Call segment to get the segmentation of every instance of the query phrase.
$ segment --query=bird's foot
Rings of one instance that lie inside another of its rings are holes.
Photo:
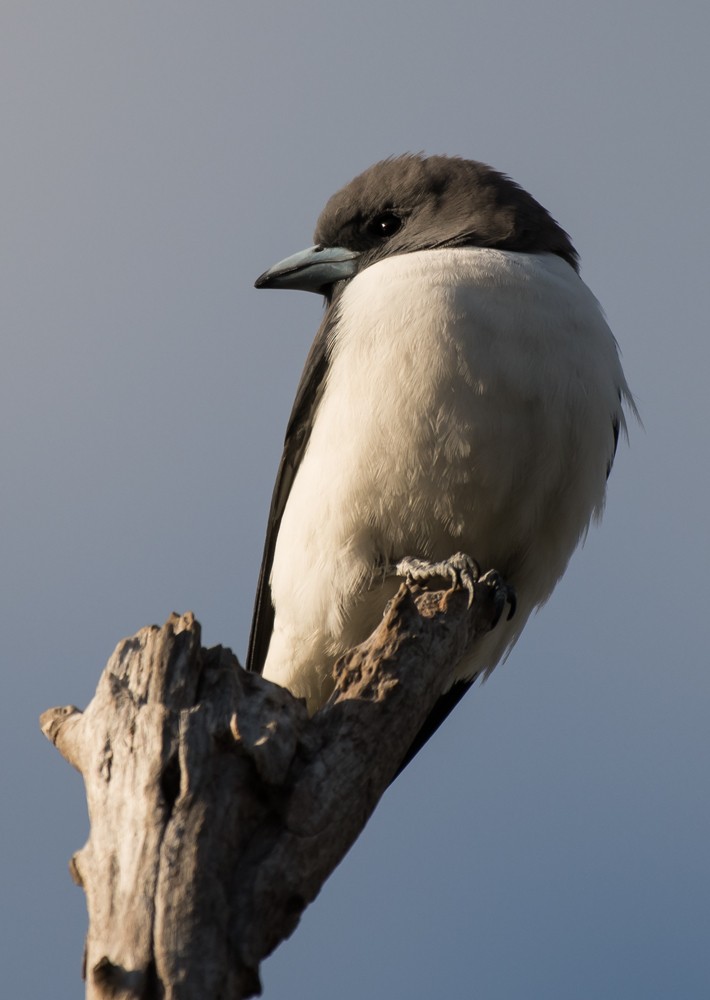
[[[491,569],[478,579],[480,584],[488,586],[494,590],[494,595],[497,611],[495,619],[492,627],[498,624],[506,605],[509,605],[509,610],[505,620],[510,621],[513,617],[517,607],[517,597],[515,589],[504,580],[497,570]]]
[[[385,571],[386,575],[404,577],[407,583],[423,583],[435,578],[439,578],[450,581],[452,589],[465,589],[468,594],[468,607],[472,605],[475,594],[475,585],[479,583],[495,590],[496,602],[499,608],[494,625],[498,622],[506,605],[510,605],[506,621],[513,617],[517,604],[516,592],[502,577],[496,570],[490,570],[482,575],[478,563],[468,555],[459,552],[447,559],[437,562],[411,557],[405,557],[397,563],[388,565]]]
[[[404,577],[407,583],[421,583],[438,577],[451,582],[452,589],[465,589],[468,593],[468,607],[473,603],[476,582],[481,578],[480,567],[471,557],[463,553],[457,553],[448,559],[437,562],[411,557],[405,557],[397,563],[387,567],[386,574]]]

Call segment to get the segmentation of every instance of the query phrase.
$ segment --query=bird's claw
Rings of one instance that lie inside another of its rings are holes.
[[[509,610],[505,621],[510,621],[514,616],[517,606],[517,598],[515,589],[505,581],[499,573],[495,570],[489,570],[479,579],[479,583],[489,586],[494,592],[494,598],[496,605],[496,614],[492,627],[498,624],[506,605],[509,605]]]
[[[496,570],[490,570],[481,576],[480,568],[476,561],[464,553],[457,553],[448,559],[436,562],[407,556],[395,564],[386,566],[386,575],[402,576],[408,583],[423,583],[437,577],[450,580],[452,589],[465,589],[468,594],[468,608],[473,604],[476,583],[481,584],[493,589],[497,612],[493,625],[497,624],[506,606],[510,605],[506,620],[511,620],[516,611],[517,601],[515,589],[507,583]]]
[[[436,562],[410,557],[405,557],[392,567],[392,575],[404,577],[407,582],[415,582],[420,583],[436,577],[450,580],[452,589],[465,589],[468,593],[468,607],[472,605],[474,598],[476,582],[480,580],[480,569],[477,563],[469,556],[463,553],[457,553],[448,559]]]

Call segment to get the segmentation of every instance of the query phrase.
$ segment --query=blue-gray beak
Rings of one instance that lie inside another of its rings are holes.
[[[356,273],[359,252],[339,247],[321,247],[316,245],[286,258],[263,273],[255,282],[255,288],[278,288],[304,290],[318,292],[338,281],[348,279]]]

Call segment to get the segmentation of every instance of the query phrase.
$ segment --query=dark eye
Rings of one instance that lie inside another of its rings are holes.
[[[380,239],[384,239],[388,238],[398,231],[402,224],[402,219],[392,211],[385,211],[375,216],[366,223],[366,230],[370,235]]]

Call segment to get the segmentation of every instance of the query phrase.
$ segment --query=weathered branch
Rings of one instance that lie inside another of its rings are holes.
[[[502,592],[479,583],[471,610],[463,592],[412,593],[403,585],[372,637],[336,664],[336,689],[328,705],[309,719],[304,704],[276,685],[242,670],[229,649],[200,647],[200,627],[191,614],[172,616],[162,628],[150,627],[121,642],[107,664],[91,704],[83,713],[74,707],[50,709],[40,718],[43,732],[84,776],[91,826],[89,841],[71,860],[72,874],[86,892],[89,917],[84,966],[89,1000],[237,1000],[260,993],[259,964],[296,926],[301,914],[360,833],[460,657],[477,635],[488,631],[501,611]]]

